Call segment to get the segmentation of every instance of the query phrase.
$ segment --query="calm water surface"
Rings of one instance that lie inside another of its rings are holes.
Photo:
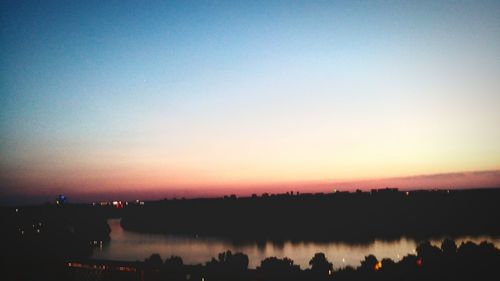
[[[249,268],[254,268],[259,265],[261,260],[271,256],[290,258],[303,269],[309,267],[308,262],[316,252],[323,252],[333,264],[335,268],[344,267],[348,265],[357,267],[366,255],[373,254],[379,259],[388,258],[398,261],[404,256],[410,253],[414,253],[417,244],[414,240],[403,238],[391,241],[376,240],[370,244],[358,245],[348,244],[344,242],[329,242],[325,243],[313,242],[292,242],[288,241],[281,243],[271,242],[259,243],[235,244],[227,240],[212,238],[200,238],[172,235],[136,233],[124,230],[120,225],[120,219],[111,219],[107,221],[111,228],[111,239],[110,243],[94,251],[93,258],[100,259],[123,260],[142,260],[154,253],[158,253],[164,258],[174,255],[180,256],[186,264],[204,263],[213,257],[217,257],[218,253],[228,250],[235,252],[243,252],[249,256]],[[500,249],[500,239],[487,237],[465,237],[455,240],[458,246],[462,241],[469,240],[477,243],[486,240],[494,243],[496,247]],[[440,245],[440,240],[430,241],[434,244]]]

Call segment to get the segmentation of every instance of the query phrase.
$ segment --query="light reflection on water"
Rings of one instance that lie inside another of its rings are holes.
[[[358,266],[365,256],[373,253],[378,259],[389,258],[398,261],[407,254],[414,253],[417,243],[413,240],[405,238],[392,241],[376,240],[372,243],[361,245],[355,245],[342,242],[294,242],[286,241],[282,243],[271,242],[257,243],[236,244],[229,241],[215,238],[200,238],[172,235],[136,233],[124,230],[120,225],[120,219],[111,219],[107,221],[111,229],[111,242],[102,248],[94,251],[93,258],[100,259],[123,260],[142,260],[154,253],[158,253],[164,258],[174,255],[180,256],[186,264],[204,263],[213,257],[217,257],[218,253],[228,250],[245,253],[249,258],[249,267],[254,268],[259,265],[261,260],[272,256],[290,258],[303,269],[309,267],[308,263],[315,253],[323,252],[336,268],[348,266]],[[470,240],[476,243],[486,240],[494,243],[496,247],[500,249],[500,239],[485,237],[464,238],[455,239],[458,246],[462,241]],[[441,240],[430,240],[433,245],[440,245]]]

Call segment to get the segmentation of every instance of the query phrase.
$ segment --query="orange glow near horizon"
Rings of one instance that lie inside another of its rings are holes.
[[[205,4],[170,1],[143,7],[136,15],[134,6],[116,10],[104,5],[31,3],[27,7],[13,3],[1,11],[4,29],[0,51],[2,57],[0,91],[0,197],[19,198],[62,193],[75,194],[153,194],[157,196],[179,194],[189,196],[256,191],[353,189],[390,186],[404,188],[448,188],[500,186],[500,125],[499,3],[494,3],[380,3],[375,5],[350,1],[290,4],[285,2],[266,5],[252,2]],[[145,21],[137,19],[143,12]],[[68,10],[75,17],[66,17]]]
[[[422,189],[444,189],[500,187],[500,170],[488,171],[449,173],[400,177],[353,180],[325,180],[291,181],[280,180],[268,181],[247,180],[233,181],[210,181],[202,179],[187,181],[179,177],[178,181],[169,182],[160,177],[154,178],[149,174],[146,178],[150,181],[137,179],[134,174],[129,178],[122,178],[118,181],[103,180],[98,178],[89,179],[66,178],[57,183],[57,179],[52,178],[51,187],[28,182],[22,189],[25,194],[36,193],[51,198],[55,194],[64,193],[81,201],[98,200],[95,198],[120,199],[154,199],[180,197],[214,197],[231,194],[235,194],[239,196],[249,196],[253,194],[274,193],[280,193],[292,191],[304,193],[311,192],[353,191],[357,189],[367,190],[375,188],[395,187],[403,190]]]

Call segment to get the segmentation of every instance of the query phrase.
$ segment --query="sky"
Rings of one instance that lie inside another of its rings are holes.
[[[179,196],[198,196],[285,190],[330,190],[338,186],[352,189],[358,187],[451,188],[500,186],[500,1],[1,1],[0,17],[0,203],[49,200],[62,192],[77,201],[120,196],[160,197]]]

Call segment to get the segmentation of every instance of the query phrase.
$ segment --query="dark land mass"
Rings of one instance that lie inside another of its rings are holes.
[[[126,208],[123,212],[121,224],[124,229],[137,232],[226,237],[238,241],[252,241],[267,240],[282,241],[289,240],[340,241],[356,243],[370,242],[374,239],[398,239],[403,236],[419,241],[432,238],[486,235],[498,236],[500,232],[500,189],[486,189],[445,191],[424,191],[402,192],[395,189],[382,189],[369,192],[339,192],[327,194],[299,194],[291,192],[286,194],[254,196],[243,198],[232,196],[214,199],[168,200],[149,202],[144,206]]]
[[[320,254],[318,268],[313,261],[310,269],[301,269],[288,259],[267,258],[258,269],[248,269],[247,255],[225,253],[203,265],[179,265],[179,259],[168,259],[165,263],[155,256],[144,262],[130,263],[115,261],[102,262],[88,260],[93,250],[110,241],[107,219],[122,217],[123,228],[135,231],[224,237],[240,241],[273,240],[343,240],[357,243],[374,239],[388,239],[406,236],[421,240],[432,237],[474,236],[478,235],[497,236],[500,232],[500,189],[400,192],[396,190],[387,189],[368,192],[321,194],[290,194],[254,196],[247,198],[228,197],[215,199],[167,200],[148,202],[114,202],[117,204],[48,204],[37,206],[0,208],[0,280],[231,280],[478,280],[498,280],[499,251],[487,242],[479,245],[468,243],[458,246],[448,245],[439,249],[424,243],[416,256],[408,256],[398,263],[388,260],[377,261],[373,256],[368,256],[359,269],[349,268],[332,271]]]
[[[0,244],[0,280],[65,280],[60,276],[65,276],[65,270],[63,266],[69,259],[90,257],[94,248],[110,241],[110,229],[106,218],[117,216],[117,211],[110,208],[106,209],[97,209],[87,205],[46,205],[11,208],[0,208],[0,236],[2,240]]]

